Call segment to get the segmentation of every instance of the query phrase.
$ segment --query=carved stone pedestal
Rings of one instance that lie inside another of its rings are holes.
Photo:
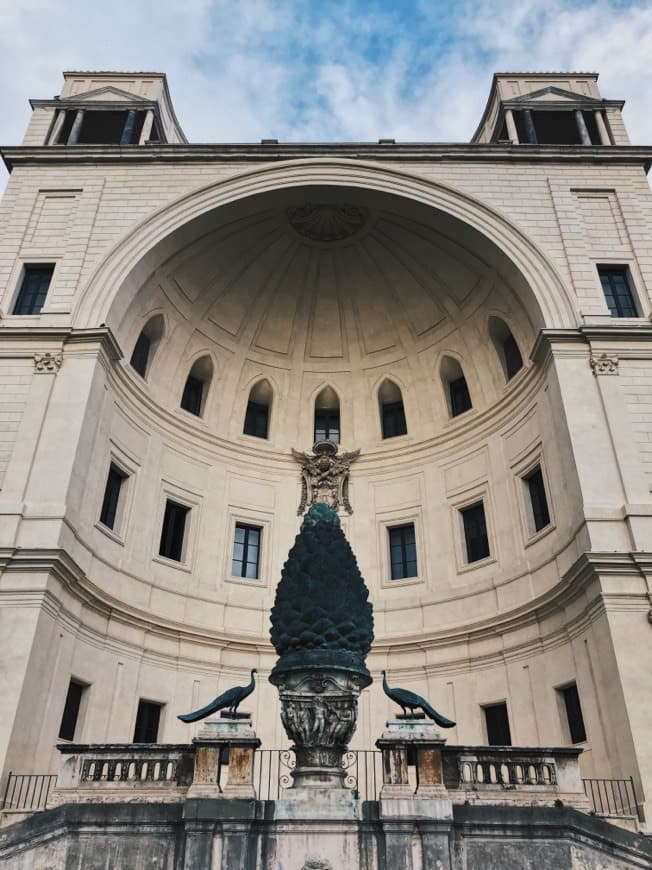
[[[380,798],[402,798],[414,795],[424,798],[446,797],[447,793],[443,779],[442,748],[446,742],[440,735],[436,728],[435,723],[428,719],[410,718],[402,718],[388,721],[381,737],[376,743],[383,756],[383,785]],[[416,784],[411,784],[409,780],[408,759],[409,749],[413,752],[416,771]]]
[[[195,761],[193,782],[188,792],[188,798],[256,798],[253,783],[254,751],[261,745],[252,727],[251,716],[246,717],[210,719],[206,720],[194,741],[195,747]],[[220,774],[228,752],[228,777],[223,789],[220,785]]]
[[[342,757],[355,730],[357,718],[357,700],[361,689],[371,681],[364,673],[350,669],[324,666],[291,669],[276,672],[271,678],[279,690],[282,721],[287,734],[293,742],[297,766],[292,772],[293,784],[297,798],[305,790],[344,788],[345,772],[342,766]]]

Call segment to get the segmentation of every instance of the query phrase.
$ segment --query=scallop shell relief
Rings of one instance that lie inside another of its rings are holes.
[[[302,206],[287,208],[288,220],[296,232],[305,237],[315,241],[325,242],[338,241],[349,238],[365,225],[368,215],[367,210],[361,207],[345,204],[307,204]]]

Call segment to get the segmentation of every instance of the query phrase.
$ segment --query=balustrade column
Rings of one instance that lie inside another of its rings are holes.
[[[594,113],[601,145],[611,145],[611,141],[609,135],[602,111],[599,110]]]
[[[514,118],[513,111],[510,109],[505,109],[505,118],[509,141],[513,144],[519,144],[519,139],[517,129]]]

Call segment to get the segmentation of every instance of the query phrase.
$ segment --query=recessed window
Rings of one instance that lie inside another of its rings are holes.
[[[585,742],[587,738],[584,723],[579,697],[576,684],[574,683],[558,690],[562,697],[566,714],[571,742],[573,744]]]
[[[340,443],[340,412],[338,396],[332,388],[326,386],[318,395],[315,401],[314,422],[314,442],[329,440],[335,443]]]
[[[517,343],[511,331],[505,322],[497,317],[489,317],[489,331],[504,371],[505,377],[507,381],[511,380],[523,366],[523,362],[521,353]]]
[[[528,491],[532,513],[532,521],[535,533],[550,524],[550,517],[542,471],[539,465],[534,470],[527,475],[524,479]]]
[[[390,552],[391,576],[393,580],[417,577],[417,559],[414,523],[410,523],[399,526],[388,528]]]
[[[187,377],[184,387],[180,404],[181,408],[196,416],[202,416],[206,398],[213,371],[213,365],[210,356],[204,356],[195,361]]]
[[[471,563],[486,558],[490,554],[484,504],[480,502],[460,510],[464,532],[466,555],[466,562]]]
[[[440,373],[446,397],[449,414],[452,418],[472,409],[472,402],[465,376],[459,361],[449,356],[444,356],[440,368]]]
[[[134,346],[130,360],[131,367],[143,378],[147,377],[149,367],[155,350],[158,343],[162,337],[164,329],[164,321],[162,315],[154,315],[147,323],[139,335]]]
[[[54,264],[24,265],[22,282],[16,300],[13,311],[13,315],[39,315],[42,309],[48,292],[54,270]]]
[[[259,575],[261,532],[260,527],[240,523],[236,523],[234,537],[232,564],[232,575],[238,577],[257,579]]]
[[[138,144],[146,113],[145,111],[129,110],[96,110],[84,108],[81,123],[74,124],[78,117],[78,110],[74,109],[65,111],[65,117],[58,137],[57,144],[119,144],[123,145]]]
[[[148,744],[157,743],[162,705],[154,702],[145,701],[141,699],[139,701],[134,734],[133,743]]]
[[[407,431],[406,417],[400,388],[392,380],[385,380],[379,390],[379,397],[382,438],[385,439],[405,435]]]
[[[181,401],[181,408],[197,416],[201,414],[204,384],[201,380],[191,375],[187,377]]]
[[[164,557],[176,561],[182,561],[187,520],[191,508],[168,499],[165,506],[159,554]]]
[[[61,739],[72,741],[74,739],[79,717],[82,698],[87,686],[75,680],[70,680],[67,693],[61,722],[58,737]]]
[[[598,271],[605,300],[610,312],[613,317],[637,317],[638,313],[631,286],[627,266],[605,266],[599,265]]]
[[[250,393],[245,416],[243,433],[255,437],[268,439],[270,410],[273,395],[271,385],[264,379],[253,386]]]
[[[487,741],[489,745],[508,746],[512,745],[507,706],[505,702],[496,704],[483,706],[487,736]]]
[[[106,483],[100,516],[100,522],[109,529],[115,528],[118,509],[120,501],[120,497],[123,485],[128,475],[119,468],[115,464],[111,463]]]

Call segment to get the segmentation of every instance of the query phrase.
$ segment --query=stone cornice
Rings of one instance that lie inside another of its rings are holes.
[[[614,345],[623,344],[623,350],[619,352],[622,357],[639,357],[644,349],[644,356],[652,355],[652,324],[645,322],[635,323],[629,322],[622,324],[616,321],[612,324],[587,325],[572,329],[544,329],[539,332],[529,358],[536,364],[541,364],[548,356],[553,346],[566,345],[585,345],[587,355],[591,344],[608,342]],[[632,344],[637,345],[632,349]]]
[[[652,163],[652,146],[515,145],[500,143],[483,144],[469,143],[390,143],[357,143],[185,144],[151,144],[142,146],[96,145],[58,146],[13,146],[1,148],[0,153],[9,171],[18,165],[62,163],[66,165],[112,163],[272,162],[317,157],[426,163],[466,161],[477,162],[501,162],[609,164],[644,164],[646,171]]]
[[[588,553],[581,556],[555,586],[531,601],[503,614],[496,614],[467,626],[459,626],[430,632],[390,636],[375,641],[373,650],[375,654],[466,644],[514,631],[539,622],[556,613],[585,593],[590,584],[602,575],[643,577],[646,568],[652,565],[652,552],[634,553]],[[79,566],[64,550],[50,549],[0,548],[0,570],[4,573],[47,573],[55,577],[73,597],[104,617],[160,637],[202,645],[226,647],[242,652],[268,655],[271,649],[269,641],[259,635],[248,636],[186,625],[150,613],[122,602],[89,580]],[[65,618],[65,611],[54,590],[43,585],[36,589],[5,589],[0,594],[0,599],[21,607],[38,605]],[[612,594],[601,589],[570,622],[585,622],[607,610],[612,599],[615,609],[622,609],[622,605],[648,607],[645,594],[626,593]],[[570,624],[565,626],[566,632],[571,630]]]
[[[0,323],[0,355],[4,355],[2,351],[2,345],[29,344],[29,349],[24,349],[24,354],[32,357],[34,349],[46,344],[57,343],[62,347],[81,346],[92,344],[99,344],[109,359],[115,361],[120,360],[123,355],[121,349],[110,328],[105,326],[93,328],[49,327],[38,327],[12,326],[10,322],[6,320]]]

